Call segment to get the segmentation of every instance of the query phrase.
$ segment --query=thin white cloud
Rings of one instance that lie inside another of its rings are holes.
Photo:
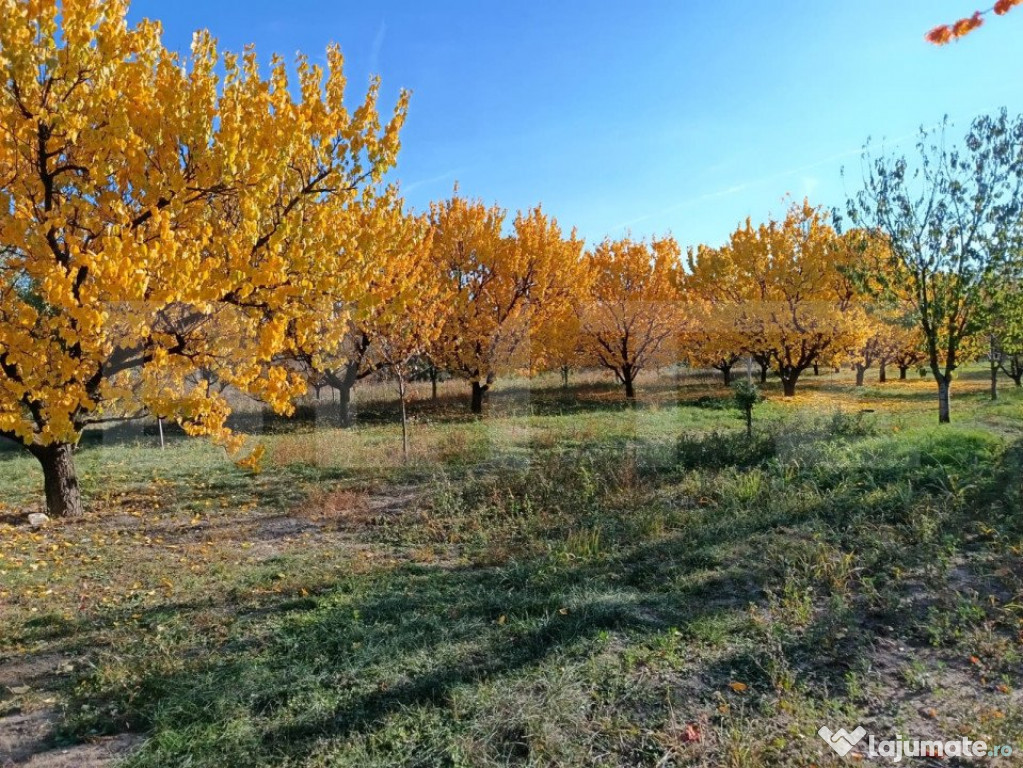
[[[610,230],[613,232],[621,231],[641,222],[666,215],[710,200],[727,197],[756,187],[775,182],[797,175],[801,175],[813,170],[862,153],[863,147],[841,151],[810,163],[794,167],[766,176],[741,182],[718,191],[699,195],[679,202],[668,207],[640,216],[617,225]],[[805,175],[802,180],[808,196],[820,185],[820,179],[811,175]],[[885,146],[896,146],[920,134],[915,131],[885,142]]]
[[[435,176],[430,177],[405,184],[401,184],[401,191],[406,194],[416,189],[433,185],[448,180],[456,178],[458,174],[464,172],[467,168],[456,168]]]
[[[742,183],[715,192],[707,193],[682,201],[664,209],[623,222],[611,228],[613,232],[628,228],[635,224],[660,216],[677,211],[696,204],[710,200],[729,196],[744,191],[752,184]]]
[[[373,74],[379,74],[380,70],[380,57],[386,36],[387,28],[386,22],[382,21],[379,26],[373,40],[371,49],[370,62],[370,72]]]

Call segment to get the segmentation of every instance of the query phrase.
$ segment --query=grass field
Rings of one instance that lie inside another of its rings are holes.
[[[727,390],[708,375],[666,374],[642,380],[638,406],[626,408],[617,390],[596,377],[582,377],[565,393],[553,378],[504,386],[494,393],[487,419],[473,422],[454,382],[432,403],[423,389],[413,404],[412,459],[405,463],[387,390],[362,394],[359,427],[347,430],[270,420],[264,471],[253,477],[207,443],[171,435],[165,451],[149,433],[90,441],[77,457],[89,515],[34,531],[22,520],[39,506],[41,478],[33,462],[15,450],[0,455],[0,764],[71,765],[180,766],[821,766],[846,764],[816,735],[820,726],[866,729],[877,737],[970,738],[1023,747],[1023,393],[1007,384],[998,403],[988,401],[985,371],[978,366],[956,382],[952,426],[937,427],[934,383],[922,378],[855,389],[848,374],[807,377],[791,403],[770,385],[750,442]],[[983,764],[1009,765],[1019,758],[994,758]]]

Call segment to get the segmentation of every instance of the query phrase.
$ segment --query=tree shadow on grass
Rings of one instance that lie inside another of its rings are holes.
[[[80,738],[128,720],[133,729],[149,730],[156,736],[130,764],[270,765],[286,757],[300,760],[309,755],[320,741],[370,733],[389,717],[421,706],[446,711],[455,691],[512,677],[556,659],[589,656],[595,636],[608,631],[640,636],[652,634],[739,606],[747,596],[738,594],[732,573],[717,584],[713,576],[689,589],[658,593],[643,592],[620,584],[616,563],[598,563],[564,566],[545,560],[490,569],[413,567],[351,580],[311,601],[289,601],[250,616],[252,621],[266,623],[259,647],[246,649],[226,645],[207,657],[198,656],[182,664],[180,651],[172,664],[161,665],[142,658],[127,688],[110,687],[95,679],[86,679],[72,711],[119,712],[121,718],[80,717],[68,723],[73,735]],[[240,718],[254,728],[241,743],[214,737],[209,728],[224,728]],[[745,584],[759,581],[758,564],[750,560],[741,579]],[[710,594],[733,595],[739,602],[706,600]],[[676,555],[687,548],[678,541]]]
[[[452,701],[468,689],[509,682],[568,660],[592,657],[596,638],[607,632],[621,633],[633,644],[674,628],[689,628],[753,606],[763,609],[785,583],[786,574],[761,554],[762,536],[774,536],[784,546],[787,528],[827,521],[831,509],[815,513],[795,507],[747,514],[740,519],[718,521],[702,530],[637,543],[589,560],[553,555],[491,568],[405,567],[323,582],[310,597],[275,597],[260,605],[232,606],[232,596],[199,605],[164,606],[143,619],[147,628],[172,615],[187,625],[190,611],[233,610],[246,620],[245,633],[218,643],[197,636],[175,646],[150,645],[141,637],[137,648],[118,649],[120,667],[82,678],[67,728],[77,739],[128,725],[154,734],[129,765],[271,765],[309,758],[324,743],[372,736],[390,720],[416,710],[432,710],[441,719],[453,721]],[[842,693],[845,669],[868,662],[875,630],[868,609],[853,602],[846,611],[828,607],[818,612],[808,628],[782,637],[779,652],[827,690]],[[707,681],[744,675],[754,688],[769,692],[775,686],[769,654],[736,642],[696,672]],[[995,472],[978,474],[975,496],[979,506],[1018,465],[1018,445]],[[855,551],[856,535],[841,524],[829,529],[836,557]],[[876,484],[897,486],[904,478],[889,468],[864,467]],[[949,432],[945,454],[958,452],[956,435]],[[838,512],[857,499],[833,501]]]
[[[553,569],[549,561],[487,569],[406,568],[373,577],[368,585],[354,580],[314,601],[287,602],[253,620],[267,622],[261,641],[253,647],[225,646],[208,658],[197,656],[167,672],[156,665],[115,696],[101,690],[80,699],[96,712],[115,710],[155,736],[128,765],[273,765],[290,759],[300,765],[325,744],[342,744],[378,733],[390,719],[428,710],[444,721],[456,720],[452,701],[468,689],[507,684],[526,676],[538,681],[554,667],[588,658],[601,647],[596,638],[609,631],[627,639],[630,645],[649,644],[675,627],[688,637],[691,628],[765,603],[765,588],[779,588],[778,574],[751,557],[681,587],[640,590],[621,583],[621,563],[596,563]],[[833,696],[841,693],[845,670],[865,663],[871,651],[870,633],[862,629],[862,617],[851,613],[840,616],[821,615],[815,625],[786,642],[781,652]],[[743,680],[754,692],[772,696],[775,687],[768,644],[735,642],[691,671],[710,692],[733,680]],[[668,558],[695,568],[715,565],[712,553],[694,559],[689,541],[679,539],[637,547],[623,556],[624,564],[646,571],[650,563]]]

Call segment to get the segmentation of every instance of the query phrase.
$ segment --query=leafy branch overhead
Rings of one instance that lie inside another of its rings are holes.
[[[931,29],[925,36],[927,41],[937,45],[944,45],[962,38],[969,34],[984,24],[984,17],[989,14],[1004,15],[1017,6],[1023,4],[1023,0],[997,0],[993,7],[984,11],[976,11],[971,16],[962,18],[951,24],[942,24]]]

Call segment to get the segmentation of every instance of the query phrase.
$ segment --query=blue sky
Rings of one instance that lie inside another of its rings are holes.
[[[381,75],[383,100],[390,105],[402,86],[414,92],[397,173],[410,205],[420,209],[450,194],[456,179],[463,193],[516,210],[539,202],[567,228],[574,225],[589,242],[612,236],[672,233],[684,244],[720,244],[747,215],[758,220],[781,210],[785,193],[828,205],[841,204],[860,178],[860,149],[868,135],[909,149],[917,126],[938,122],[946,113],[959,122],[1001,106],[1023,112],[1023,8],[996,19],[957,44],[938,49],[922,40],[928,28],[970,13],[987,0],[637,0],[631,3],[603,0],[463,0],[350,2],[346,0],[134,0],[131,16],[161,19],[167,46],[186,52],[194,29],[209,28],[225,50],[254,43],[263,62],[275,51],[289,57],[299,49],[315,59],[335,40],[346,55],[352,97],[361,97],[371,72]]]

